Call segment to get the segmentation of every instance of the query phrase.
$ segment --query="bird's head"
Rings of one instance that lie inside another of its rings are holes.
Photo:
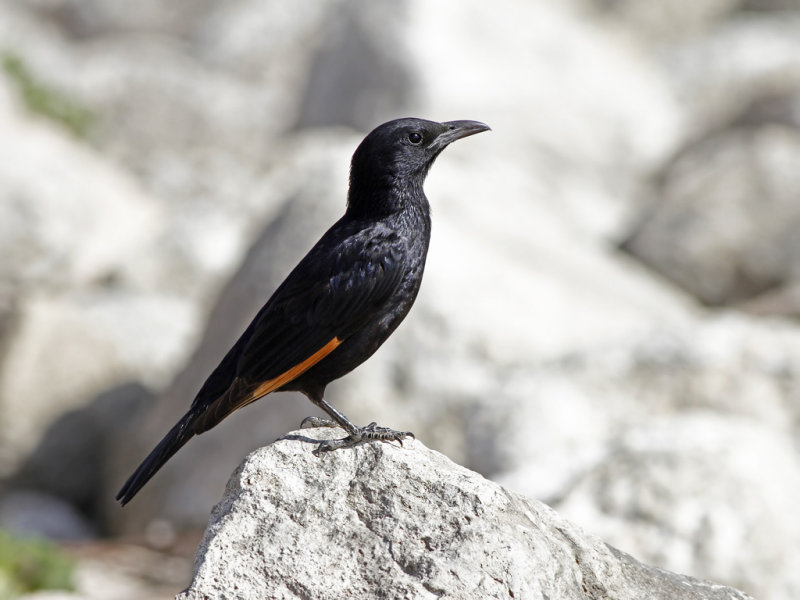
[[[350,180],[350,195],[348,201],[348,210],[368,208],[356,205],[366,202],[372,203],[390,199],[381,197],[386,193],[405,193],[415,190],[421,190],[427,172],[439,154],[453,141],[491,129],[486,125],[477,121],[461,120],[442,123],[415,118],[402,118],[384,123],[369,133],[356,150],[352,158]]]

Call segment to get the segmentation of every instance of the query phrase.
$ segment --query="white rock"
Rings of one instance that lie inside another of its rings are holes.
[[[558,508],[564,515],[581,523],[591,523],[593,530],[610,543],[665,568],[687,574],[715,579],[747,590],[757,597],[793,599],[800,588],[800,561],[795,550],[800,544],[800,522],[795,509],[800,498],[800,464],[792,448],[792,438],[744,419],[700,412],[654,420],[621,434],[615,443],[610,440],[601,461],[576,479]]]
[[[544,505],[512,493],[455,464],[413,440],[402,446],[374,443],[316,458],[308,438],[332,437],[342,431],[303,430],[251,454],[231,478],[223,501],[215,508],[197,555],[193,583],[178,599],[221,598],[327,599],[352,597],[363,598],[561,598],[746,599],[743,592],[648,567],[581,531]]]

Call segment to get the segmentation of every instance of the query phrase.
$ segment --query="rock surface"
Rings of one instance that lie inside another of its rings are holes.
[[[400,446],[374,443],[316,458],[312,453],[313,441],[342,434],[341,430],[300,430],[250,455],[232,476],[222,502],[215,508],[196,558],[194,581],[177,599],[220,598],[330,599],[337,598],[422,598],[629,599],[749,599],[744,592],[650,567],[581,531],[543,504],[511,492],[458,465],[414,440]]]

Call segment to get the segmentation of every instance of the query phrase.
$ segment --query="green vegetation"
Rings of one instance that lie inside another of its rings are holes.
[[[23,594],[39,590],[52,589],[74,590],[72,582],[74,567],[73,560],[54,544],[44,540],[32,539],[20,539],[0,530],[0,600],[11,600]]]
[[[61,91],[38,80],[19,56],[9,51],[4,51],[2,55],[2,68],[9,79],[17,89],[26,107],[32,112],[42,116],[60,125],[79,138],[86,138],[94,119],[92,112],[69,97]]]

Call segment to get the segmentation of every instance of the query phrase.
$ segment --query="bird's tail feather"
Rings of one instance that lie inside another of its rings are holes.
[[[122,487],[115,498],[123,505],[128,503],[168,460],[195,435],[194,421],[196,416],[191,410],[170,430],[139,466]]]

